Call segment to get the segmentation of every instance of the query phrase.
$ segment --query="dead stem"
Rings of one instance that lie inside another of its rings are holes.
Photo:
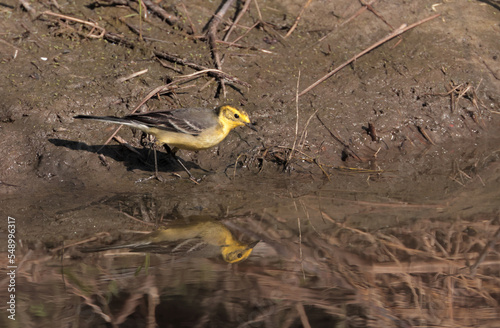
[[[192,34],[195,35],[197,34],[196,29],[191,19],[188,11],[184,3],[182,2],[179,4],[181,5],[189,23],[192,31]]]
[[[303,305],[301,302],[297,302],[296,305],[297,312],[299,313],[299,316],[303,327],[306,328],[311,328],[311,326],[308,319]]]
[[[166,21],[169,25],[174,25],[178,24],[179,20],[178,17],[171,15],[168,13],[161,7],[152,1],[150,0],[141,0],[144,5],[162,19]]]
[[[94,312],[96,314],[100,316],[105,322],[109,323],[113,322],[112,321],[111,317],[107,314],[105,314],[99,306],[95,304],[95,303],[92,296],[86,294],[88,293],[75,286],[71,283],[67,282],[66,285],[68,285],[72,288],[72,292],[73,292],[75,296],[79,296],[80,297],[84,300],[84,304],[88,305]]]
[[[394,30],[394,28],[388,23],[386,19],[373,8],[373,4],[378,0],[373,0],[369,3],[365,3],[365,1],[364,0],[360,0],[361,3],[370,11],[377,17],[381,20],[392,30]]]
[[[488,242],[486,246],[482,250],[480,255],[476,262],[470,267],[470,271],[472,276],[475,276],[478,267],[479,267],[486,257],[488,253],[494,246],[500,238],[500,228],[498,228],[496,232],[493,236]]]
[[[132,74],[128,76],[119,78],[115,82],[122,83],[136,77],[144,74],[148,72],[148,69],[144,69],[144,70],[139,71]]]
[[[111,235],[107,232],[99,232],[101,233],[96,233],[93,237],[83,240],[69,244],[64,244],[61,246],[51,249],[50,252],[53,253],[60,251],[58,250],[63,250],[67,248],[83,244],[91,242],[96,240],[101,237],[105,236],[109,236]]]
[[[341,166],[336,166],[338,167],[334,167],[334,169],[343,172],[353,173],[366,174],[380,174],[385,172],[387,172],[379,168],[378,170],[370,169],[357,168]]]
[[[324,164],[321,164],[317,158],[313,158],[313,157],[307,154],[300,150],[296,149],[295,148],[295,152],[296,152],[303,155],[304,156],[308,158],[306,159],[301,159],[303,160],[312,163],[316,164],[322,171],[328,179],[329,181],[330,179],[330,177],[327,172],[323,169]],[[292,149],[290,147],[280,146],[275,146],[276,148],[290,150]],[[265,151],[264,158],[265,156],[270,149],[265,149]],[[285,161],[284,157],[279,159]]]
[[[428,134],[427,134],[423,128],[417,125],[417,129],[419,132],[430,144],[435,145],[435,144]]]
[[[406,202],[390,203],[372,202],[368,201],[352,200],[343,198],[335,197],[335,200],[345,202],[353,203],[359,205],[374,207],[402,208],[415,209],[432,209],[441,210],[447,207],[447,205],[437,204],[436,205],[430,204],[411,204]],[[316,196],[318,197],[325,198],[325,196]]]
[[[300,68],[298,72],[296,91],[295,103],[296,107],[296,115],[295,134],[292,149],[289,155],[288,162],[290,162],[294,154],[297,140],[298,136],[299,120],[299,99],[298,95],[300,83],[300,75],[301,73]]]
[[[91,27],[91,31],[87,34],[86,33],[86,37],[93,38],[103,38],[106,33],[106,30],[102,27],[101,27],[96,23],[91,22],[68,16],[51,12],[52,11],[46,11],[41,14],[43,15],[47,15],[57,17],[61,19],[72,21],[89,26]],[[95,29],[99,31],[99,34],[94,34]]]
[[[311,0],[306,0],[306,3],[304,4],[291,27],[287,33],[284,37],[285,38],[286,38],[291,35],[298,25],[299,21],[300,21],[303,14],[305,10],[310,4],[313,1]]]
[[[332,137],[332,138],[341,144],[349,154],[350,155],[354,158],[360,161],[364,161],[350,148],[350,146],[341,140],[340,137],[339,137],[332,132],[327,125],[323,122],[319,116],[319,115],[316,114],[316,116],[320,123],[322,124]]]
[[[157,225],[156,223],[146,222],[143,220],[136,218],[133,216],[126,213],[122,211],[118,211],[118,212],[131,219],[145,225],[152,226],[156,227]]]
[[[183,74],[183,71],[174,66],[170,65],[164,61],[158,58],[156,58],[160,65],[164,67],[172,70],[179,74]]]
[[[238,14],[238,15],[232,23],[222,40],[226,42],[228,39],[230,35],[238,23],[244,15],[248,10],[250,4],[252,0],[245,0],[245,2],[242,9],[241,10]]]
[[[340,24],[339,26],[342,26],[348,23],[360,15],[368,9],[368,5],[374,5],[377,0],[374,0],[367,4],[366,4],[362,2],[362,7],[360,8],[352,15],[347,19]],[[333,30],[328,33],[317,41],[318,43],[322,41],[332,34],[336,30]],[[353,4],[355,3],[353,2],[352,2]]]
[[[19,1],[24,9],[28,12],[31,18],[34,19],[36,18],[37,14],[36,10],[32,7],[31,6],[28,0],[19,0]]]
[[[305,145],[305,141],[307,133],[307,127],[308,127],[310,122],[315,115],[316,115],[319,110],[318,108],[314,113],[312,113],[306,122],[302,132],[301,137],[299,140],[299,147],[300,147],[302,151]]]
[[[342,64],[332,71],[324,76],[308,87],[299,94],[299,97],[305,94],[318,85],[352,62],[374,49],[397,36],[402,34],[409,30],[426,22],[436,18],[440,16],[440,14],[437,14],[417,22],[409,26],[407,26],[404,24],[390,34],[354,56],[350,59]]]
[[[245,46],[235,43],[235,41],[233,42],[228,42],[220,40],[215,41],[219,44],[228,45],[226,46],[234,47],[251,50],[262,52],[268,54],[277,54],[273,52],[265,49],[257,48],[254,46]]]
[[[244,33],[240,36],[238,37],[230,43],[227,44],[237,43],[235,42],[237,42],[247,35],[248,33],[261,24],[260,20],[253,25]]]
[[[200,71],[207,71],[209,76],[216,77],[214,78],[222,79],[248,87],[251,87],[251,85],[232,76],[220,70],[214,70],[204,66],[195,63],[189,62],[185,59],[183,59],[165,52],[158,51],[154,51],[155,56],[169,61],[181,65],[186,66],[193,69]]]
[[[235,160],[233,174],[233,179],[237,178],[236,177],[236,174],[237,164],[239,160],[242,156],[245,156],[245,154],[239,154]]]
[[[222,20],[223,16],[226,14],[227,10],[231,7],[235,0],[227,0],[220,8],[218,12],[213,15],[208,25],[206,35],[212,54],[215,66],[218,70],[222,70],[222,65],[220,57],[217,47],[217,30],[218,26]],[[216,76],[219,82],[222,94],[225,99],[226,93],[225,84],[224,80],[218,76]]]
[[[294,206],[296,213],[297,211],[297,222],[299,233],[299,257],[301,265],[302,275],[303,273],[303,278],[305,281],[305,273],[303,264],[303,260],[302,241],[302,234],[300,218],[298,214],[299,213],[297,205],[292,193],[290,191],[291,200],[292,198]]]

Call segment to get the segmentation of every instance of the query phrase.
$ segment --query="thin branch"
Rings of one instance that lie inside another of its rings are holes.
[[[233,22],[228,30],[225,35],[223,39],[223,41],[227,41],[230,35],[236,26],[243,16],[248,10],[250,4],[252,0],[245,0],[245,2],[242,9],[239,13],[235,20]]]
[[[251,87],[251,85],[243,81],[242,81],[235,77],[223,72],[220,70],[213,70],[209,68],[195,63],[189,62],[185,59],[183,59],[165,52],[158,51],[154,51],[155,56],[181,65],[186,66],[199,71],[208,71],[208,75],[217,78],[222,79],[248,87]]]
[[[368,4],[364,4],[363,2],[363,6],[360,8],[352,15],[347,19],[340,24],[339,27],[344,25],[348,23],[360,15],[365,11],[368,10],[368,5],[372,5],[378,0],[374,0]],[[318,43],[321,42],[329,36],[336,30],[334,29],[325,35],[317,41]]]
[[[287,33],[284,37],[285,38],[287,38],[296,28],[305,10],[310,4],[313,1],[311,0],[307,0],[307,1],[303,6],[301,10],[297,16],[294,23],[291,27]]]
[[[319,120],[322,125],[326,128],[330,135],[346,149],[351,153],[349,154],[358,160],[361,161],[363,160],[350,148],[351,147],[339,138],[341,137],[339,137],[333,133],[327,125],[323,122],[319,116],[319,115],[316,114],[317,119]]]
[[[116,82],[121,83],[136,77],[144,74],[148,72],[148,69],[144,69],[144,70],[139,71],[132,74],[128,76],[119,78],[116,81]]]
[[[179,20],[178,17],[172,15],[168,13],[161,7],[150,0],[142,0],[142,2],[146,7],[152,11],[157,15],[164,20],[170,25],[174,25],[178,24]]]
[[[91,30],[86,36],[90,38],[103,38],[106,33],[106,30],[102,27],[95,23],[68,16],[60,14],[55,13],[50,11],[46,11],[42,13],[42,15],[46,15],[58,17],[58,18],[76,22],[79,23],[89,26],[92,28]],[[101,32],[98,34],[94,34],[95,29]]]
[[[298,95],[300,83],[300,73],[301,75],[300,69],[298,73],[296,92],[296,100],[295,98],[296,106],[296,118],[295,135],[291,153],[290,154],[288,160],[289,161],[292,159],[295,149],[298,136],[299,116],[299,104],[298,106],[299,99]]]
[[[471,275],[475,275],[477,269],[485,259],[488,253],[494,246],[500,238],[500,227],[496,232],[492,238],[487,244],[482,251],[478,259],[477,260],[470,268]]]
[[[36,10],[30,5],[28,0],[19,0],[19,1],[24,9],[29,13],[32,19],[34,19],[37,15]]]
[[[301,92],[299,95],[299,97],[305,94],[318,85],[352,62],[374,49],[397,36],[402,34],[407,31],[413,28],[440,16],[440,14],[437,14],[417,22],[407,27],[405,23],[396,30],[387,36],[380,40],[342,64],[335,69],[324,76]]]
[[[215,65],[218,70],[222,70],[222,65],[219,53],[217,49],[217,28],[227,11],[234,2],[236,0],[226,0],[226,2],[222,5],[217,13],[213,15],[211,20],[208,25],[206,34],[209,45],[211,49],[212,55]],[[225,97],[226,92],[225,91],[225,85],[224,80],[217,76],[216,77],[219,81],[223,96]]]

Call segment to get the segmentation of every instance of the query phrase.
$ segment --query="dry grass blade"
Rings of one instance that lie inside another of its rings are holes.
[[[297,140],[298,136],[299,120],[299,99],[298,95],[300,83],[300,75],[301,73],[299,69],[297,80],[296,95],[295,99],[296,111],[296,115],[295,134],[292,149],[292,150],[289,155],[288,161],[290,161],[292,158],[294,154]]]
[[[223,41],[227,41],[230,35],[236,26],[243,16],[248,10],[249,7],[252,0],[245,0],[245,2],[242,9],[241,10],[238,14],[238,15],[232,23],[230,27],[226,33],[223,39]]]
[[[489,241],[482,251],[479,257],[475,263],[471,266],[470,270],[473,277],[476,273],[477,269],[485,259],[488,253],[494,246],[500,238],[500,227]]]
[[[109,236],[111,235],[107,232],[100,232],[102,233],[98,233],[93,237],[83,240],[69,244],[68,244],[54,248],[50,250],[53,253],[57,252],[60,250],[71,247],[76,246],[94,241],[101,237],[105,236]]]
[[[316,116],[319,121],[323,126],[329,133],[332,137],[335,140],[341,144],[344,148],[351,156],[359,161],[362,161],[362,159],[352,150],[348,144],[341,140],[342,139],[333,132],[331,130],[321,119],[319,116],[319,115],[316,114]]]
[[[302,91],[299,95],[299,97],[305,94],[321,83],[352,62],[374,49],[397,36],[400,35],[413,28],[440,16],[440,14],[436,14],[413,24],[408,26],[405,24],[401,26],[390,34],[384,38],[378,41],[369,47],[342,64],[332,71],[324,76],[314,83]]]
[[[189,23],[193,34],[197,34],[196,29],[192,21],[188,11],[184,3],[182,2],[179,4],[181,5]]]
[[[177,25],[179,21],[178,17],[172,15],[168,13],[161,7],[152,1],[150,0],[141,0],[144,5],[161,18],[171,25]]]
[[[208,25],[206,36],[211,49],[212,55],[215,65],[218,70],[222,70],[222,65],[219,53],[217,47],[217,29],[223,17],[226,13],[229,8],[234,2],[236,0],[226,0],[226,2],[222,5],[217,13],[213,15],[211,20]],[[221,77],[217,76],[216,77],[219,81],[223,96],[226,97],[225,82]]]
[[[142,75],[148,72],[148,69],[144,69],[144,70],[139,71],[132,74],[128,76],[119,78],[116,80],[118,83],[122,83],[129,80],[141,75]]]
[[[194,69],[198,71],[207,71],[208,75],[221,79],[227,80],[227,81],[235,83],[240,84],[247,87],[251,87],[251,85],[245,82],[220,70],[214,70],[210,68],[194,63],[190,62],[185,59],[183,59],[165,52],[157,51],[155,49],[154,53],[157,57],[168,60],[168,61]]]
[[[339,26],[342,26],[348,23],[360,15],[367,10],[368,10],[368,5],[372,6],[377,0],[373,0],[368,4],[362,3],[362,7],[360,8],[352,15],[347,19],[340,24]],[[334,32],[336,30],[333,30],[318,40],[318,42],[320,42],[324,40]]]
[[[313,1],[311,0],[307,0],[305,4],[303,6],[301,10],[297,16],[293,24],[287,33],[284,37],[285,38],[286,38],[290,35],[291,35],[298,25],[299,21],[300,21],[303,14],[305,10],[310,4]]]
[[[46,15],[57,17],[65,20],[72,21],[89,26],[90,28],[91,26],[91,31],[87,34],[84,36],[91,38],[103,38],[106,33],[106,30],[102,27],[100,27],[97,23],[86,21],[76,18],[60,14],[54,13],[50,11],[46,11],[41,14]],[[97,34],[93,34],[96,29],[99,33]]]
[[[296,304],[296,308],[299,314],[302,325],[305,328],[311,328],[311,326],[307,317],[307,316],[306,312],[302,303],[298,302]]]
[[[215,41],[219,44],[228,45],[226,46],[232,47],[236,47],[238,48],[252,50],[262,52],[268,54],[276,54],[273,52],[265,49],[257,48],[254,46],[245,46],[235,43],[235,41],[233,42],[228,42],[220,40]]]
[[[19,1],[24,9],[29,13],[32,19],[34,19],[37,15],[36,10],[30,5],[29,1],[25,0],[19,0]]]

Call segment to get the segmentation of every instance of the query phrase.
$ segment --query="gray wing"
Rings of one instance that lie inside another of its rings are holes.
[[[152,243],[148,245],[140,245],[130,248],[130,252],[144,252],[164,254],[177,255],[185,257],[214,257],[220,255],[220,246],[212,245],[208,244],[200,238],[191,238],[178,242]]]
[[[198,135],[204,130],[213,126],[219,121],[215,110],[200,108],[184,108],[171,111],[157,111],[138,114],[134,114],[123,117],[123,119],[163,130],[174,132],[178,132],[193,135]]]

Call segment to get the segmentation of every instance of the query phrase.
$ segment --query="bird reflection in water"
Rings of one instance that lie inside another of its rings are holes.
[[[186,225],[163,228],[136,239],[128,243],[98,247],[92,247],[78,248],[82,252],[98,252],[107,250],[128,248],[132,252],[140,252],[157,253],[186,256],[201,257],[215,257],[220,255],[227,263],[238,263],[248,258],[258,241],[250,243],[243,243],[236,239],[228,228],[223,224],[219,222],[209,221],[203,221]]]

